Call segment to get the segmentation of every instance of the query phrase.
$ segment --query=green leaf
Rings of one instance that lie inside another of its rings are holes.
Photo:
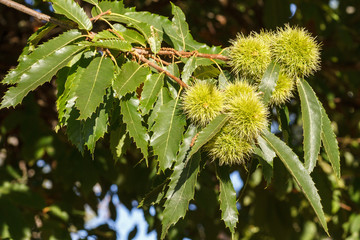
[[[174,16],[172,20],[173,21],[164,21],[162,26],[166,34],[167,35],[168,35],[172,42],[176,50],[196,50],[206,45],[204,44],[199,43],[194,40],[189,32],[188,25],[186,22],[185,16],[181,9],[173,4],[172,5],[172,12]]]
[[[177,35],[181,40],[181,48],[177,50],[186,50],[186,39],[189,33],[189,28],[185,18],[185,16],[181,9],[172,3],[171,2],[172,8],[172,13],[174,16],[172,20],[174,26],[176,30]]]
[[[197,60],[195,56],[193,56],[189,58],[184,66],[181,77],[182,81],[188,85],[190,84],[189,80],[197,66],[196,61],[197,63]]]
[[[43,59],[41,59],[31,66],[31,68],[23,74],[17,86],[12,87],[8,90],[3,98],[0,109],[8,107],[13,106],[13,107],[20,103],[25,96],[31,91],[35,89],[39,86],[50,80],[56,73],[60,69],[66,65],[76,53],[83,49],[83,47],[73,45],[69,45],[62,48]]]
[[[302,119],[303,123],[304,133],[304,150],[305,168],[311,173],[315,167],[320,148],[321,143],[320,142],[321,138],[322,120],[321,108],[318,100],[314,92],[310,86],[305,80],[299,79],[297,82],[297,87],[299,94],[301,102]]]
[[[66,16],[68,18],[76,22],[78,25],[80,29],[88,30],[88,31],[92,29],[92,24],[90,20],[87,16],[84,10],[76,3],[72,0],[51,0],[52,4],[53,7],[56,13],[62,14]]]
[[[340,179],[341,175],[340,170],[340,156],[338,144],[336,137],[336,136],[333,131],[331,126],[331,122],[327,115],[325,110],[321,104],[320,103],[321,108],[322,118],[322,124],[321,139],[328,157],[334,171],[338,179]]]
[[[195,189],[195,185],[197,181],[197,176],[199,172],[200,168],[200,163],[201,157],[200,153],[197,153],[188,160],[180,161],[175,165],[174,170],[170,178],[169,189],[166,195],[167,200],[164,205],[164,210],[163,214],[162,227],[161,239],[164,239],[170,226],[176,223],[179,219],[184,217],[188,208],[190,200],[194,198]]]
[[[148,206],[156,204],[160,202],[164,197],[166,192],[165,191],[169,182],[168,179],[161,184],[157,186],[148,193],[146,195],[141,201],[138,206],[138,208],[142,208],[144,206]]]
[[[110,58],[106,58],[103,56],[94,58],[81,75],[79,82],[79,86],[76,90],[75,94],[77,98],[75,106],[80,110],[80,114],[79,119],[85,119],[91,116],[91,115],[96,109],[103,100],[106,90],[111,84],[111,80],[113,79],[114,66]]]
[[[132,48],[131,44],[129,42],[119,39],[101,39],[95,42],[84,41],[79,43],[78,44],[82,46],[90,46],[99,47],[117,50],[126,52],[131,50]]]
[[[201,131],[197,137],[195,142],[189,154],[189,158],[194,154],[204,145],[209,141],[218,133],[228,120],[228,119],[227,115],[221,114],[214,119]]]
[[[260,147],[262,152],[262,156],[261,156],[272,168],[273,166],[273,160],[276,156],[276,154],[269,144],[260,136],[258,136],[257,141],[257,142]]]
[[[86,68],[92,60],[93,56],[92,54],[85,54],[82,52],[78,54],[69,62],[67,66],[59,71],[57,75],[58,91],[58,98],[56,103],[58,114],[59,125],[60,127],[65,125],[70,116],[70,114],[77,98],[75,93],[79,85],[80,79]],[[60,81],[64,81],[64,86],[63,84],[64,89],[60,92],[59,88],[60,86]]]
[[[275,62],[271,62],[267,68],[260,83],[258,88],[261,93],[262,91],[263,95],[263,100],[266,105],[270,100],[273,91],[274,91],[277,81],[279,77],[280,66],[279,64]]]
[[[110,9],[112,13],[115,13],[122,14],[128,11],[132,11],[132,8],[125,8],[124,5],[123,1],[99,1],[98,4],[99,8],[93,8],[92,11],[92,15],[95,16],[99,15],[100,13],[105,12]]]
[[[197,67],[194,73],[194,77],[197,79],[206,79],[215,78],[220,74],[220,70],[217,68],[211,65],[209,66],[201,66]]]
[[[223,72],[219,74],[218,81],[218,86],[220,90],[224,90],[230,83],[230,82],[227,77],[227,75]]]
[[[14,84],[18,82],[28,74],[26,74],[38,61],[45,61],[48,57],[53,55],[65,46],[82,37],[81,33],[77,30],[70,30],[44,43],[37,48],[29,55],[25,55],[19,59],[19,65],[13,70],[9,72],[3,80],[2,83],[9,84]]]
[[[133,92],[134,92],[139,85],[145,81],[147,76],[149,73],[149,68],[138,64],[138,63],[131,61],[126,63],[122,66],[120,73],[116,76],[116,77],[113,83],[113,87],[115,91],[119,96],[123,96],[128,93]]]
[[[284,105],[280,107],[276,107],[277,117],[279,124],[280,131],[282,132],[282,137],[285,143],[288,144],[290,143],[291,133],[290,127],[289,124],[290,119],[289,118],[289,111],[287,106],[285,105]]]
[[[162,32],[160,36],[160,33],[154,28],[156,27],[150,26],[151,35],[148,37],[148,41],[152,52],[155,54],[159,52],[161,47],[162,39]]]
[[[100,3],[96,0],[82,0],[89,3],[97,7],[99,7],[98,3],[99,4]]]
[[[29,55],[35,50],[36,46],[41,39],[53,29],[58,25],[48,22],[37,30],[37,31],[30,36],[27,41],[27,44],[22,51],[22,52],[18,59],[19,63],[25,56]]]
[[[110,149],[112,153],[115,163],[118,161],[125,152],[126,150],[126,141],[127,137],[126,126],[127,125],[123,124],[121,126],[110,132]]]
[[[229,228],[232,234],[236,233],[235,232],[236,225],[238,221],[238,211],[236,205],[236,191],[235,191],[229,175],[230,173],[228,166],[218,166],[216,170],[217,177],[219,181],[219,192],[220,190],[219,198],[221,214],[221,217],[225,224],[227,228]]]
[[[103,40],[105,39],[109,40],[110,39],[119,39],[119,37],[114,34],[115,33],[108,31],[110,30],[105,30],[101,31],[95,34],[95,35],[92,40],[94,42],[96,42],[101,39]]]
[[[193,126],[195,125],[190,125],[186,131],[183,138],[182,143],[180,146],[179,151],[176,158],[176,164],[185,160],[189,151],[191,148],[191,144],[193,140],[197,133],[197,127]]]
[[[109,115],[105,105],[100,105],[100,106],[93,115],[89,119],[85,121],[83,130],[84,140],[85,144],[92,154],[94,154],[95,145],[98,140],[103,137],[107,131],[107,130]]]
[[[165,171],[166,169],[171,167],[172,162],[176,160],[176,155],[183,135],[184,127],[186,123],[185,117],[179,111],[179,98],[174,99],[176,100],[172,100],[165,105],[161,106],[154,124],[152,129],[153,133],[149,144],[153,147],[155,155],[158,155],[159,165],[161,170]]]
[[[71,112],[67,123],[67,127],[66,132],[70,141],[78,148],[81,153],[83,153],[86,145],[92,154],[94,153],[95,145],[98,140],[104,136],[107,131],[108,121],[109,116],[107,103],[105,104],[102,103],[98,109],[93,113],[91,117],[85,120],[78,120],[79,115],[79,111],[74,108]]]
[[[137,98],[128,96],[120,100],[121,112],[123,116],[123,120],[127,127],[129,134],[134,140],[137,146],[141,151],[147,162],[148,152],[148,146],[149,136],[146,128],[142,124],[142,119],[141,115],[138,111],[139,101]]]
[[[134,28],[140,32],[145,38],[150,45],[151,50],[156,54],[160,48],[163,38],[163,33],[161,24],[166,20],[166,18],[158,15],[145,12],[126,12],[123,14],[116,13],[112,13],[109,15],[105,15],[104,18],[109,20],[127,24],[130,27]]]
[[[146,45],[146,41],[143,36],[136,31],[131,29],[129,29],[120,24],[114,24],[113,26],[123,38],[127,41],[131,43],[135,43],[141,45],[145,47]]]
[[[140,109],[142,113],[142,115],[148,114],[153,107],[154,104],[164,83],[164,74],[160,73],[161,74],[152,74],[149,79],[148,77],[144,83],[143,89],[141,94],[140,105]]]
[[[148,120],[148,124],[150,127],[154,124],[155,120],[157,117],[158,113],[163,105],[167,103],[172,99],[168,90],[166,87],[162,87],[160,91],[154,107],[151,112],[150,116]]]
[[[297,156],[286,144],[267,130],[263,132],[263,137],[273,149],[279,157],[290,173],[298,183],[315,212],[319,219],[321,224],[328,235],[328,230],[326,221],[325,217],[320,200],[320,197],[313,181],[309,173]]]

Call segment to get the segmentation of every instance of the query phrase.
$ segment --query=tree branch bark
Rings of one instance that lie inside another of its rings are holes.
[[[229,61],[230,59],[226,56],[219,54],[210,54],[200,53],[196,51],[189,52],[183,51],[178,51],[172,48],[161,48],[161,50],[156,54],[159,55],[168,55],[181,57],[188,58],[192,56],[194,56],[204,58],[215,59],[225,61]],[[136,48],[136,52],[139,54],[146,55],[150,55],[154,53],[149,49],[145,48],[144,48]]]
[[[36,11],[23,5],[18,3],[11,0],[0,0],[0,3],[8,7],[12,8],[41,20],[48,22],[50,22],[63,27],[67,28],[71,28],[71,26],[55,18],[51,17],[47,15]]]
[[[157,71],[162,72],[168,76],[169,77],[176,81],[178,84],[184,88],[188,88],[188,85],[181,80],[181,79],[173,75],[169,72],[162,68],[150,61],[142,55],[136,51],[131,52],[138,57],[140,61],[141,61],[147,64],[151,67],[152,67],[157,70]]]

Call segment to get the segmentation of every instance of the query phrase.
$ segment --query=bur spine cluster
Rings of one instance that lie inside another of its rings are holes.
[[[183,96],[183,109],[188,118],[195,124],[201,127],[203,127],[221,113],[223,106],[224,96],[223,98],[223,93],[218,90],[216,86],[206,81],[197,81],[193,86],[186,90]]]
[[[225,164],[243,164],[248,157],[253,151],[255,140],[260,133],[266,128],[268,111],[266,106],[262,102],[260,96],[256,91],[256,87],[252,86],[247,81],[239,80],[234,83],[229,84],[225,89],[221,91],[214,85],[208,82],[197,82],[185,91],[183,98],[183,108],[187,118],[199,126],[203,127],[214,118],[221,113],[228,115],[229,120],[216,136],[210,140],[206,147],[210,157],[214,160],[218,159],[220,165]]]
[[[260,82],[262,77],[271,61],[278,63],[281,68],[281,74],[277,84],[280,85],[273,91],[273,96],[270,102],[271,105],[280,105],[286,103],[292,97],[296,79],[310,76],[315,72],[320,69],[320,52],[321,46],[304,28],[294,27],[286,25],[282,28],[278,28],[276,32],[262,31],[259,33],[252,33],[247,36],[239,34],[236,39],[231,41],[232,44],[229,50],[229,55],[230,59],[229,63],[234,72],[251,81],[256,83]]]
[[[258,137],[268,126],[268,107],[264,102],[258,88],[266,69],[272,61],[280,65],[280,73],[268,104],[270,106],[285,104],[293,95],[296,79],[309,76],[320,68],[320,45],[305,29],[286,25],[275,32],[265,31],[258,33],[253,32],[247,36],[239,34],[235,40],[231,41],[232,45],[229,49],[230,65],[238,78],[220,90],[212,81],[198,81],[184,91],[183,100],[183,110],[190,121],[202,128],[220,114],[228,115],[228,120],[224,127],[204,146],[210,157],[221,165],[244,164],[253,151]]]

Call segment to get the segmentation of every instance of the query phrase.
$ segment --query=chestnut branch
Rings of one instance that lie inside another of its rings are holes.
[[[68,28],[69,28],[73,27],[55,18],[51,17],[47,15],[36,11],[23,5],[18,3],[11,0],[0,0],[0,3],[3,4],[8,7],[12,8],[29,15],[34,17],[35,18],[43,21],[50,22],[63,27]]]

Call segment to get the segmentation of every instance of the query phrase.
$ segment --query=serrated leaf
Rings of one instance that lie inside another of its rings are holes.
[[[190,125],[186,131],[184,135],[184,137],[180,146],[179,151],[176,158],[176,163],[178,163],[184,161],[186,158],[188,153],[189,153],[193,139],[196,136],[197,132],[197,127],[193,126],[195,125]]]
[[[314,92],[310,86],[306,81],[302,79],[297,79],[297,88],[299,93],[301,104],[302,117],[304,137],[304,151],[305,167],[310,174],[312,172],[316,164],[317,159],[320,149],[321,134],[322,124],[322,117],[320,105],[318,100]]]
[[[228,118],[225,114],[221,114],[214,119],[201,131],[197,137],[193,146],[189,154],[189,158],[194,154],[203,146],[209,141],[218,133],[228,120]]]
[[[322,124],[321,139],[328,157],[334,171],[339,180],[341,176],[340,171],[340,156],[338,144],[336,137],[331,126],[331,122],[327,115],[325,110],[321,104],[320,103],[321,108],[322,118]]]
[[[25,56],[29,55],[35,50],[36,46],[41,39],[53,29],[58,25],[48,22],[37,30],[37,31],[30,36],[27,41],[27,44],[22,51],[21,55],[19,56],[18,61],[19,63]]]
[[[157,117],[158,113],[163,105],[167,103],[172,99],[169,92],[167,88],[163,87],[162,87],[160,91],[154,107],[151,112],[151,114],[148,120],[148,124],[150,128],[154,123],[154,122]]]
[[[230,83],[227,77],[224,72],[223,72],[219,74],[218,81],[218,87],[220,90],[224,90]]]
[[[220,70],[217,68],[211,65],[209,66],[200,66],[195,69],[194,74],[194,78],[199,79],[206,79],[215,78],[220,74]]]
[[[59,126],[65,126],[77,98],[75,92],[79,85],[79,82],[84,71],[91,61],[93,55],[87,56],[81,52],[75,56],[68,64],[66,68],[61,69],[58,74],[57,81],[61,81],[61,78],[65,78],[64,80],[65,82],[63,91],[60,92],[59,87],[58,83],[58,98],[56,103],[58,114]],[[63,74],[62,71],[66,71]]]
[[[265,161],[272,167],[273,167],[273,160],[276,156],[276,154],[269,144],[260,136],[258,136],[257,141],[257,142],[260,147],[262,152],[262,156]]]
[[[140,32],[145,38],[150,45],[151,50],[156,54],[160,48],[163,38],[163,33],[161,24],[166,20],[166,18],[158,15],[145,12],[125,12],[124,14],[112,13],[110,15],[104,16],[104,18],[113,21],[115,21],[127,24],[130,27],[134,28]]]
[[[126,128],[125,124],[122,124],[121,126],[110,132],[110,149],[112,153],[114,161],[117,162],[124,153],[125,151],[124,147],[126,146],[126,142],[127,136]]]
[[[122,14],[126,12],[127,11],[131,11],[134,9],[132,8],[125,8],[124,5],[123,1],[99,1],[98,4],[99,8],[93,8],[91,14],[92,12],[92,16],[96,16],[103,12],[106,12],[107,10],[111,10],[112,13],[117,13]]]
[[[138,208],[142,208],[144,206],[148,206],[156,204],[160,202],[164,197],[166,192],[165,191],[167,187],[167,185],[169,181],[167,180],[153,189],[147,194],[146,195],[139,204],[138,207]]]
[[[79,119],[85,119],[91,116],[91,115],[101,103],[106,92],[106,88],[107,88],[111,85],[111,81],[113,78],[114,66],[111,59],[102,57],[97,57],[93,59],[84,71],[80,77],[79,84],[81,87],[76,89],[75,94],[77,98],[75,106],[80,110],[80,114]]]
[[[176,155],[183,135],[184,127],[186,123],[185,117],[179,111],[179,98],[177,98],[160,107],[158,114],[152,129],[153,133],[149,144],[153,147],[155,155],[159,156],[158,157],[159,165],[161,170],[164,171],[171,167],[172,163],[176,160]]]
[[[228,166],[218,166],[216,169],[217,177],[219,181],[219,198],[221,214],[221,217],[225,224],[227,228],[229,228],[231,233],[234,234],[235,232],[236,225],[238,221],[238,211],[236,205],[236,192],[231,181],[229,176],[230,172]]]
[[[150,26],[151,35],[150,36],[148,39],[149,44],[152,52],[155,54],[156,54],[160,51],[162,40],[162,35],[160,36],[158,31],[152,26]]]
[[[73,108],[68,119],[66,132],[70,141],[78,148],[81,153],[83,153],[86,145],[92,154],[94,153],[95,145],[98,140],[104,136],[107,131],[108,121],[109,116],[107,107],[108,108],[107,104],[101,104],[97,110],[91,116],[91,117],[85,120],[78,120],[79,115],[79,111],[77,109]]]
[[[204,46],[204,44],[199,43],[194,40],[189,32],[188,26],[186,22],[185,16],[181,9],[173,4],[172,5],[172,12],[174,16],[172,20],[173,21],[164,21],[162,26],[166,34],[167,35],[168,35],[172,42],[176,50],[196,50]]]
[[[164,205],[164,210],[163,214],[162,227],[161,239],[164,239],[170,226],[176,223],[179,219],[184,217],[188,208],[190,200],[194,198],[195,189],[195,185],[197,181],[197,176],[199,172],[200,168],[200,163],[201,157],[200,153],[197,153],[188,160],[180,161],[176,166],[175,164],[174,170],[170,178],[169,189],[166,195],[167,200]]]
[[[289,118],[289,111],[287,106],[285,105],[284,105],[280,107],[276,107],[277,116],[279,124],[280,131],[282,132],[282,137],[285,143],[289,145],[291,134],[289,123],[290,119]]]
[[[265,161],[263,155],[264,155],[261,150],[261,149],[256,147],[254,150],[254,153],[259,156],[258,157],[259,162],[262,168],[262,172],[268,187],[270,185],[273,177],[273,167]]]
[[[68,18],[76,22],[78,25],[80,29],[88,30],[88,31],[92,29],[92,24],[90,20],[87,16],[84,10],[76,3],[72,0],[51,0],[52,4],[53,7],[56,13],[65,15]]]
[[[129,42],[119,39],[101,39],[95,42],[84,41],[79,43],[78,44],[82,46],[90,46],[99,47],[117,50],[125,52],[130,51],[132,48],[131,44]]]
[[[113,26],[125,40],[131,43],[136,43],[145,47],[146,45],[146,41],[143,36],[136,31],[134,30],[129,29],[120,24],[114,24]]]
[[[139,101],[137,98],[128,96],[120,100],[121,112],[123,116],[123,120],[127,127],[130,137],[132,137],[137,146],[141,151],[147,162],[148,152],[148,146],[149,136],[146,128],[142,124],[142,119],[141,114],[137,110],[139,105]]]
[[[141,91],[140,108],[142,115],[148,114],[151,109],[152,109],[155,102],[164,83],[164,74],[160,73],[161,74],[154,74],[145,80],[142,92]]]
[[[95,34],[95,35],[92,40],[94,42],[95,42],[101,39],[119,39],[114,33],[107,30],[102,30],[104,31],[101,31]]]
[[[190,84],[189,80],[197,66],[196,61],[197,63],[197,60],[195,56],[193,56],[189,58],[184,66],[181,77],[182,81],[188,85]]]
[[[85,121],[84,125],[83,132],[85,138],[84,140],[85,144],[90,151],[91,154],[94,154],[95,145],[98,140],[104,136],[107,131],[108,121],[109,115],[107,109],[106,111],[106,106],[100,105],[100,106],[93,115],[89,119]]]
[[[33,65],[42,60],[46,61],[47,58],[67,45],[78,39],[82,37],[80,32],[77,30],[70,30],[42,44],[37,48],[29,55],[25,55],[21,58],[19,58],[19,65],[13,70],[9,72],[3,80],[2,83],[9,84],[14,84],[18,82],[22,76],[27,74],[25,73],[30,70],[33,66]]]
[[[128,93],[133,92],[134,92],[139,85],[145,81],[147,76],[150,72],[148,67],[145,67],[135,62],[130,61],[130,62],[125,63],[122,67],[120,73],[118,74],[113,82],[113,87],[115,91],[119,96],[123,96]]]
[[[98,6],[99,2],[95,0],[82,0],[96,6]]]
[[[279,77],[280,66],[279,64],[275,62],[271,62],[268,66],[263,76],[259,85],[258,90],[263,93],[263,101],[266,105],[270,100],[271,96],[276,86],[277,81]]]
[[[39,86],[50,80],[56,73],[60,69],[66,65],[68,61],[70,61],[74,54],[78,52],[83,49],[83,47],[72,45],[68,45],[56,51],[47,57],[38,61],[31,66],[31,68],[22,75],[18,84],[14,87],[12,87],[8,90],[3,98],[0,109],[12,106],[14,107],[21,102],[24,97],[31,91],[35,89]]]
[[[189,33],[189,28],[185,18],[185,16],[181,9],[172,3],[171,2],[172,8],[172,13],[174,16],[172,20],[173,24],[176,29],[177,37],[178,35],[181,40],[181,48],[178,50],[186,50],[186,39]]]
[[[273,149],[279,157],[290,173],[296,181],[302,190],[315,212],[319,219],[322,226],[328,235],[328,230],[326,221],[325,217],[320,200],[320,197],[313,181],[309,173],[297,156],[286,144],[270,132],[265,130],[262,135],[263,137]]]

